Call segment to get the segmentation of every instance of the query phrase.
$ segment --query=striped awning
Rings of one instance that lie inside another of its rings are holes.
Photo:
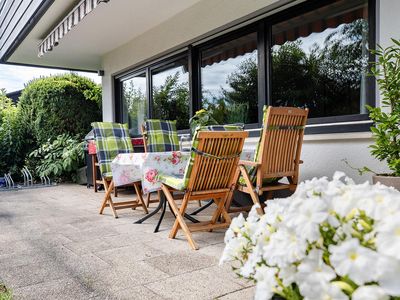
[[[87,15],[93,11],[100,3],[109,1],[105,0],[83,0],[78,3],[58,25],[52,30],[40,44],[38,50],[38,57],[42,56],[47,52],[52,51],[54,47],[58,45],[60,40],[75,26]]]

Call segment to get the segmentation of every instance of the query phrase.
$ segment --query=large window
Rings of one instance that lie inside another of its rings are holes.
[[[211,47],[201,52],[201,91],[202,107],[212,112],[215,119],[221,124],[228,123],[236,123],[240,122],[245,124],[258,122],[258,105],[257,74],[258,70],[257,51],[257,33],[250,33],[237,38]]]
[[[116,103],[117,121],[129,122],[132,134],[137,134],[141,123],[146,117],[177,120],[178,130],[188,130],[190,117],[200,108],[208,109],[220,124],[245,123],[248,128],[260,127],[262,120],[262,109],[264,105],[301,107],[309,109],[309,125],[305,133],[320,133],[366,131],[370,126],[365,104],[375,106],[375,81],[368,73],[369,61],[374,59],[368,48],[375,48],[375,0],[309,0],[256,21],[240,28],[219,36],[188,44],[179,52],[147,63],[116,78],[117,96]]]
[[[129,124],[130,132],[131,135],[137,135],[141,133],[140,131],[141,125],[146,117],[146,90],[147,92],[145,72],[130,78],[122,81],[122,91],[121,95],[123,107],[122,112],[122,122]]]
[[[349,115],[364,113],[367,96],[366,77],[368,62],[368,1],[346,1],[342,0],[272,25],[272,45],[271,49],[272,63],[272,104],[276,106],[286,106],[309,107],[309,118]]]
[[[189,78],[187,66],[187,56],[152,70],[152,118],[155,118],[169,120],[177,120],[177,129],[187,129],[189,122]]]

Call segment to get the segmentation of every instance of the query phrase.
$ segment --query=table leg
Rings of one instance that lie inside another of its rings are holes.
[[[162,197],[161,195],[158,205],[155,209],[155,210],[150,213],[144,217],[133,223],[138,224],[140,224],[147,220],[148,219],[156,214],[163,206],[165,201],[166,201],[165,197]]]
[[[165,195],[161,191],[160,196],[160,200],[158,205],[154,211],[142,218],[134,223],[136,224],[140,224],[142,223],[159,212],[161,208],[163,209],[160,217],[154,232],[158,232],[163,219],[165,214],[167,202]],[[194,223],[198,223],[200,222],[196,219],[185,213],[184,217]]]
[[[168,202],[165,197],[163,193],[160,193],[160,198],[163,198],[163,207],[160,218],[159,219],[156,227],[154,231],[154,233],[157,233],[159,230],[159,228],[161,224],[165,214],[167,203]],[[161,199],[160,200],[161,202]]]
[[[204,210],[213,204],[214,201],[212,200],[208,201],[207,203],[196,210],[194,212],[190,213],[191,216],[196,215],[200,212]]]

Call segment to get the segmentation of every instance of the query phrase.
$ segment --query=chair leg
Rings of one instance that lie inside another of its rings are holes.
[[[258,195],[255,193],[254,188],[252,184],[247,171],[245,167],[243,166],[239,166],[241,173],[244,179],[249,192],[254,204],[258,204],[260,206],[257,209],[258,214],[262,215],[264,214],[262,209],[261,206]]]
[[[103,182],[106,192],[104,199],[101,206],[100,211],[99,213],[102,214],[104,210],[104,209],[107,205],[108,204],[112,210],[112,211],[114,218],[118,218],[111,196],[111,194],[114,188],[114,183],[113,179],[109,184],[107,180],[103,178]]]
[[[150,203],[150,193],[147,193],[146,198],[146,203],[147,209],[149,207]]]
[[[225,204],[225,207],[228,212],[230,211],[230,209],[233,199],[233,189],[229,194],[227,198],[227,200]],[[240,168],[238,167],[235,172],[234,179],[234,181],[232,182],[236,183],[238,182],[240,175]]]
[[[162,184],[162,189],[176,217],[176,219],[173,227],[169,235],[170,238],[175,238],[177,232],[179,228],[179,227],[183,230],[186,237],[189,243],[189,244],[193,250],[198,250],[198,246],[197,245],[193,239],[190,231],[184,220],[183,215],[185,211],[188,201],[188,194],[185,195],[180,209],[179,209],[174,200],[172,195],[168,189],[168,188],[163,185]]]
[[[139,184],[140,183],[136,182],[135,181],[134,186],[136,193],[137,197],[137,201],[140,203],[144,210],[146,214],[148,214],[148,210],[146,205],[143,199],[140,187],[139,188]]]

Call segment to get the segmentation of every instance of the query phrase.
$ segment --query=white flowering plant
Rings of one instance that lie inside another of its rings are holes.
[[[313,300],[330,299],[375,300],[400,299],[400,192],[383,185],[356,184],[342,172],[336,172],[331,182],[325,177],[319,179],[315,178],[301,183],[291,197],[269,201],[262,216],[258,215],[254,206],[246,219],[241,215],[233,219],[225,237],[226,244],[220,263],[230,262],[235,273],[256,283],[255,299],[288,299],[295,300],[302,299]]]

